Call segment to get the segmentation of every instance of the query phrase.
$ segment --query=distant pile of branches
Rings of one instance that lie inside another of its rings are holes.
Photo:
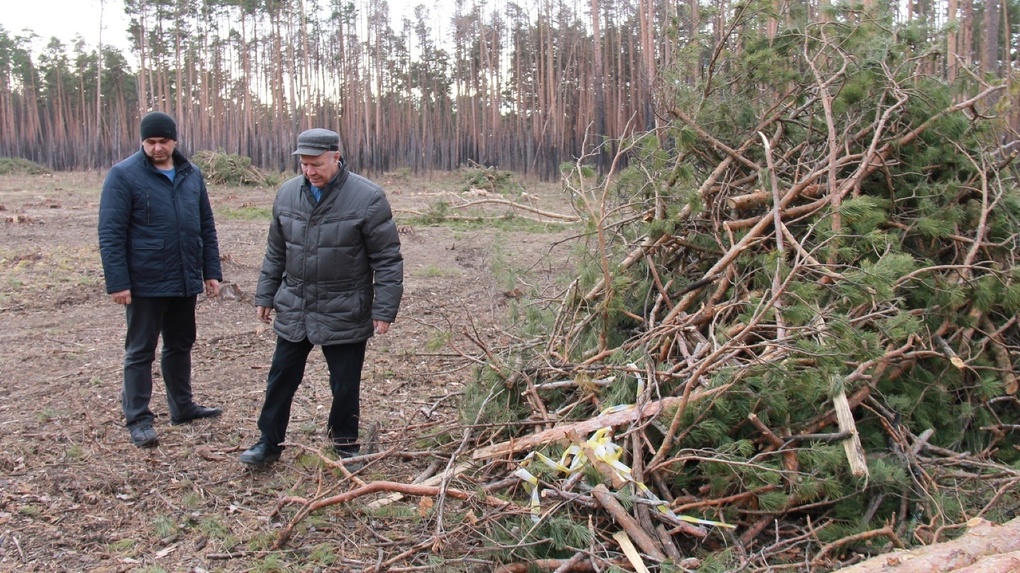
[[[1002,124],[994,120],[1004,87],[974,81],[951,88],[924,74],[927,59],[894,42],[877,43],[874,26],[833,25],[806,33],[794,31],[755,45],[690,92],[676,92],[669,125],[635,140],[623,152],[634,158],[626,172],[597,176],[580,160],[566,181],[588,225],[590,254],[570,287],[531,328],[535,335],[503,350],[490,349],[483,378],[470,395],[468,419],[490,423],[472,456],[490,471],[513,473],[514,499],[533,510],[534,521],[498,530],[519,532],[508,557],[521,563],[547,559],[562,571],[588,571],[599,564],[657,562],[662,571],[712,563],[721,570],[797,564],[809,570],[836,567],[888,549],[946,540],[972,516],[1003,522],[1020,512],[1020,410],[1015,369],[1020,359],[1020,269],[1020,200],[1015,151],[1002,151]],[[767,70],[747,63],[767,59]]]
[[[229,154],[219,151],[203,150],[195,153],[191,158],[194,163],[200,167],[207,182],[219,185],[248,186],[262,186],[275,184],[278,177],[268,175],[253,166],[251,158],[234,154]]]
[[[0,175],[38,175],[49,174],[50,170],[32,161],[26,159],[11,157],[0,157]]]

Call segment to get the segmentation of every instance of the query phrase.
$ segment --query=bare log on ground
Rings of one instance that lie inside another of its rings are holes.
[[[903,551],[899,551],[874,557],[850,567],[841,569],[844,573],[940,573],[966,570],[971,572],[982,571],[1001,573],[1018,570],[986,568],[995,563],[1016,563],[1016,552],[1020,551],[1020,517],[1003,524],[996,524],[980,518],[975,518],[967,522],[967,531],[960,537],[953,540]]]

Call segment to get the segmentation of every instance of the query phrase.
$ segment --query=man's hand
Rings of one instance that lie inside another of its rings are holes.
[[[112,293],[111,294],[112,299],[116,304],[127,305],[131,304],[131,290],[125,290]]]
[[[211,298],[214,298],[218,296],[220,291],[220,284],[218,280],[214,279],[205,280],[205,287],[206,295]]]
[[[257,316],[260,321],[267,324],[270,324],[272,320],[271,317],[272,309],[271,307],[257,306]]]
[[[387,333],[391,323],[380,320],[373,320],[374,330],[375,334],[385,334]]]

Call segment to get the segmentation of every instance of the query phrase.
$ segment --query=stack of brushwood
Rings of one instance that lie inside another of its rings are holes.
[[[248,186],[269,185],[273,184],[273,178],[267,176],[251,165],[251,158],[235,154],[228,154],[222,151],[203,150],[194,153],[191,159],[200,167],[207,182],[212,184],[223,185]]]
[[[484,537],[504,550],[504,571],[709,570],[832,570],[901,548],[919,552],[960,535],[968,521],[1007,523],[1020,511],[1020,401],[1017,397],[1020,219],[1016,134],[996,120],[1010,103],[1003,85],[990,85],[970,76],[951,86],[926,74],[930,59],[861,24],[780,35],[765,42],[748,39],[725,68],[716,62],[695,86],[670,93],[669,122],[622,145],[609,169],[598,174],[581,158],[564,180],[585,223],[588,247],[569,287],[560,293],[536,293],[519,312],[523,333],[504,349],[486,348],[486,366],[466,398],[466,421],[477,423],[472,457],[494,484],[525,513],[491,513]]]

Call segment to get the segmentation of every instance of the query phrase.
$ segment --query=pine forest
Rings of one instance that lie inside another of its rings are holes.
[[[662,125],[675,91],[725,67],[753,36],[775,37],[784,27],[827,18],[829,2],[717,2],[645,0],[570,2],[559,0],[494,1],[460,0],[400,12],[383,0],[131,0],[105,3],[106,11],[124,10],[130,29],[106,31],[130,40],[130,54],[106,45],[67,44],[0,27],[0,156],[24,157],[58,170],[104,168],[137,146],[137,123],[142,113],[157,108],[180,118],[184,151],[212,150],[249,157],[256,167],[292,169],[287,153],[296,133],[313,125],[340,131],[352,166],[364,172],[450,170],[473,162],[546,179],[558,179],[560,165],[606,143]],[[891,25],[913,27],[912,42],[931,43],[933,54],[922,71],[952,83],[962,72],[1004,76],[1016,71],[1018,21],[1016,0],[911,2],[891,7]],[[767,82],[769,62],[759,62],[760,73]],[[611,148],[593,156],[605,163]],[[730,86],[708,95],[721,98]]]

